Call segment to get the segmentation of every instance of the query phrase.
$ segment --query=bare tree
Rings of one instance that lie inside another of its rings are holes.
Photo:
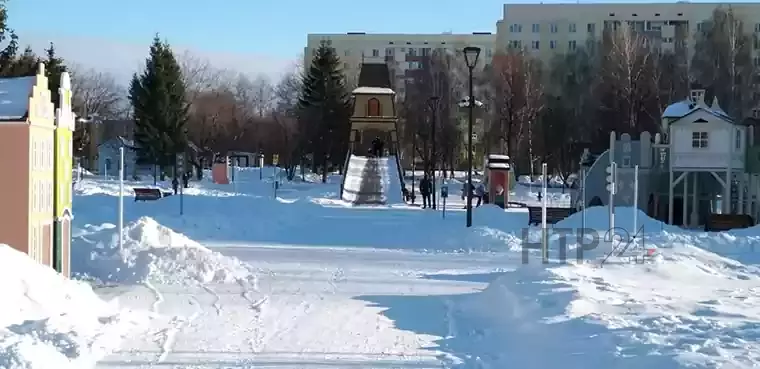
[[[269,114],[274,108],[275,100],[275,88],[269,78],[263,75],[260,75],[251,82],[252,101],[254,110],[258,117],[263,118],[265,114]]]
[[[729,6],[725,8],[716,8],[710,20],[702,24],[701,31],[697,33],[694,56],[692,60],[692,76],[694,80],[707,88],[713,96],[717,97],[731,115],[738,119],[743,118],[749,109],[754,108],[753,88],[755,67],[752,62],[751,53],[751,38],[744,33],[744,24],[735,13],[733,8]]]
[[[495,55],[492,67],[492,80],[493,100],[487,103],[493,105],[494,124],[490,133],[499,138],[502,146],[502,151],[517,161],[517,155],[520,151],[520,145],[524,138],[525,126],[521,113],[526,101],[525,91],[524,54],[519,51],[511,50],[507,53]]]
[[[295,116],[297,106],[302,87],[302,79],[301,72],[298,70],[287,72],[274,87],[274,98],[275,102],[274,107],[274,111],[286,116]]]
[[[229,87],[231,72],[214,67],[209,60],[201,58],[186,50],[178,59],[182,73],[183,81],[186,87],[188,99],[192,101],[200,94],[209,91]]]
[[[639,121],[641,117],[640,113],[644,111],[643,106],[651,85],[650,81],[647,81],[647,68],[651,61],[651,50],[648,46],[646,39],[639,34],[631,25],[622,25],[615,29],[609,29],[605,31],[603,42],[606,57],[603,66],[603,76],[604,82],[614,93],[614,101],[605,108],[621,113],[615,119],[626,123],[620,127],[623,132],[637,133],[646,128],[640,126]]]
[[[69,67],[72,78],[72,103],[74,111],[81,116],[90,116],[96,114],[103,118],[124,118],[127,111],[126,92],[125,87],[116,82],[115,76],[108,73],[84,68],[80,65],[73,65]]]

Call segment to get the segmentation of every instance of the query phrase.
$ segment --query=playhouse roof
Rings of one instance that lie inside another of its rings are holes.
[[[36,77],[32,76],[30,77],[4,78],[0,78],[0,120],[9,121],[17,121],[24,120],[28,112],[29,99],[36,81]]]
[[[672,118],[679,119],[699,110],[701,110],[720,118],[729,122],[733,122],[733,119],[725,112],[720,108],[716,102],[714,102],[712,107],[695,103],[687,99],[686,100],[680,101],[667,106],[663,113],[663,118]]]

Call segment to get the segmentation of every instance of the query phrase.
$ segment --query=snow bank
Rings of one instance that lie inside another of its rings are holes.
[[[223,283],[254,278],[254,273],[249,267],[237,260],[212,251],[183,235],[161,225],[151,218],[144,217],[126,225],[124,231],[124,247],[120,250],[118,246],[118,233],[114,225],[90,226],[74,235],[72,268],[79,277],[93,279],[102,282],[127,283],[141,283],[146,281],[167,284],[204,283]]]
[[[35,262],[26,255],[15,250],[6,245],[0,245],[0,294],[4,297],[0,308],[0,368],[9,369],[77,369],[93,367],[96,361],[117,348],[122,338],[130,330],[147,322],[146,317],[127,311],[120,311],[115,303],[107,303],[97,297],[87,284],[66,279],[51,269]]]

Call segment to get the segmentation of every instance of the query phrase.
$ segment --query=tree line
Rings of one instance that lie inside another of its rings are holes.
[[[678,24],[672,48],[660,48],[655,40],[649,40],[637,24],[609,24],[599,39],[590,40],[568,54],[557,54],[548,62],[541,62],[528,49],[510,48],[485,60],[486,66],[475,71],[475,98],[484,104],[476,109],[474,151],[477,166],[488,152],[511,155],[518,173],[536,173],[535,166],[545,161],[553,172],[566,176],[576,170],[584,147],[598,153],[607,148],[609,132],[630,133],[635,139],[642,131],[661,132],[661,114],[668,104],[686,98],[690,87],[697,83],[706,89],[709,101],[716,96],[723,110],[739,120],[753,115],[758,95],[758,62],[750,56],[756,42],[731,7],[718,7],[692,38],[691,31]],[[298,166],[323,173],[323,181],[329,171],[341,170],[348,146],[351,99],[350,92],[356,81],[346,75],[336,51],[325,42],[318,47],[308,66],[296,66],[275,83],[263,76],[253,77],[216,67],[190,54],[175,55],[170,45],[156,36],[143,69],[134,76],[128,88],[120,88],[110,77],[91,70],[73,74],[82,99],[75,108],[113,117],[126,117],[135,120],[135,139],[142,162],[173,168],[175,159],[192,144],[209,160],[219,160],[234,151],[262,153],[270,162],[275,154],[292,179]],[[460,50],[432,50],[402,86],[393,86],[399,93],[398,107],[401,153],[407,160],[414,156],[427,169],[464,169],[466,158],[467,113],[456,104],[468,94],[468,72]],[[13,58],[19,66],[29,59],[22,54]],[[0,72],[20,68],[0,64]],[[436,107],[428,102],[433,95],[439,99]],[[3,50],[0,61],[14,54]]]
[[[758,43],[731,7],[716,8],[710,19],[702,23],[693,38],[685,24],[676,25],[674,41],[671,48],[660,48],[659,41],[646,38],[642,22],[618,23],[608,22],[599,40],[591,39],[568,54],[557,54],[547,64],[536,58],[528,48],[513,48],[497,53],[474,77],[476,98],[484,103],[477,113],[475,156],[478,164],[487,152],[508,154],[512,159],[519,174],[535,173],[537,164],[546,162],[552,172],[566,176],[578,170],[579,160],[584,148],[600,153],[609,146],[609,132],[629,133],[635,140],[641,132],[662,132],[661,117],[666,105],[687,98],[690,87],[700,87],[706,90],[709,105],[715,96],[723,110],[739,121],[757,114],[759,62],[751,57],[751,51]],[[434,50],[408,85],[402,107],[403,143],[409,153],[413,144],[426,169],[435,164],[437,168],[462,169],[466,153],[466,114],[456,106],[456,101],[467,95],[466,69],[460,52]],[[432,113],[425,103],[431,96],[439,96],[442,102],[435,113],[437,152],[430,150]],[[689,60],[688,48],[694,51]]]

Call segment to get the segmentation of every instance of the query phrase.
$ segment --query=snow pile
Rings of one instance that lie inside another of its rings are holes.
[[[602,242],[582,260],[576,260],[574,253],[568,253],[566,261],[558,262],[556,253],[560,243],[556,235],[550,241],[550,264],[544,265],[536,259],[498,278],[484,292],[463,298],[458,307],[457,324],[469,329],[446,343],[458,356],[467,358],[469,365],[483,367],[581,368],[596,367],[632,368],[655,367],[659,369],[688,367],[709,368],[719,367],[752,368],[760,359],[760,271],[756,266],[741,264],[753,256],[752,249],[760,239],[749,230],[723,233],[690,232],[662,223],[633,208],[616,208],[617,226],[633,230],[632,217],[634,211],[638,212],[638,226],[646,244],[659,250],[657,258],[643,264],[631,263],[622,258],[611,258],[602,267],[599,260],[613,248],[610,243]],[[584,227],[601,231],[608,230],[607,207],[587,209]],[[556,228],[581,228],[581,214],[576,214],[556,224]],[[714,254],[711,250],[728,254],[733,242],[745,248],[728,255],[740,261]],[[534,355],[536,345],[552,355]],[[567,241],[568,249],[578,246]]]
[[[237,260],[212,251],[183,235],[161,225],[151,218],[143,217],[125,226],[123,250],[118,248],[118,232],[113,224],[105,224],[97,227],[87,226],[85,230],[74,235],[74,243],[72,259],[74,272],[81,277],[103,282],[130,283],[152,282],[166,284],[209,283],[225,283],[253,279],[255,274],[249,267]]]
[[[95,362],[118,347],[122,339],[130,330],[147,323],[147,317],[127,311],[120,311],[115,303],[107,303],[97,297],[87,284],[66,279],[47,267],[37,263],[24,254],[4,245],[0,245],[0,293],[3,297],[0,318],[0,368],[9,369],[77,369],[95,366]]]

